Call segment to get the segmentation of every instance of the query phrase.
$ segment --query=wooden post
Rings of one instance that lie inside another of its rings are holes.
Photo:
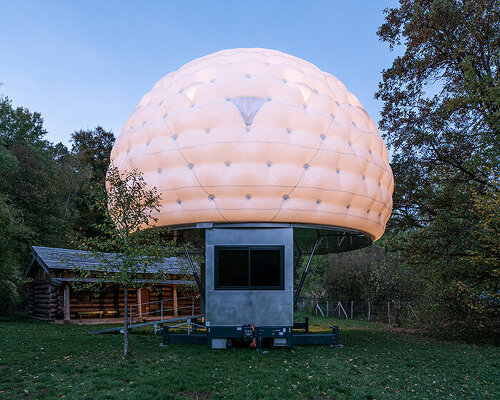
[[[177,292],[177,287],[175,284],[173,287],[173,294],[174,312],[174,316],[178,316],[178,309]]]
[[[368,301],[368,320],[371,320],[371,308],[370,301]]]
[[[388,322],[390,325],[391,323],[390,308],[390,302],[388,299],[387,306]]]
[[[340,306],[341,304],[339,300],[337,307],[338,305],[338,316],[340,319],[341,315],[341,308]]]
[[[65,321],[69,321],[70,319],[70,287],[69,283],[66,283],[64,286],[64,319]]]
[[[142,317],[142,288],[138,288],[137,291],[137,301],[138,307],[139,317]]]
[[[326,315],[328,318],[329,314],[329,302],[327,299],[326,306]]]
[[[353,301],[351,301],[350,317],[350,319],[353,319]]]

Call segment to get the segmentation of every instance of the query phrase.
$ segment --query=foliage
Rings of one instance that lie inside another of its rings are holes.
[[[441,399],[448,398],[477,399],[495,399],[500,397],[500,386],[498,349],[492,346],[480,346],[432,339],[415,332],[391,329],[383,324],[309,316],[311,328],[314,332],[328,332],[331,325],[339,325],[342,348],[333,348],[321,346],[296,346],[292,349],[275,349],[264,355],[245,348],[223,351],[209,350],[205,345],[175,345],[159,348],[160,336],[152,334],[152,327],[130,335],[134,350],[125,360],[121,355],[118,346],[122,339],[120,335],[88,335],[100,326],[57,325],[27,320],[0,320],[0,390],[4,399],[33,398],[42,400],[58,398],[79,399],[189,399],[237,399],[243,396],[248,399]]]
[[[395,58],[393,65],[383,72],[383,78],[376,96],[384,102],[380,125],[385,140],[393,149],[392,166],[395,176],[394,211],[389,227],[396,234],[391,246],[403,255],[408,265],[416,270],[425,284],[422,294],[428,322],[438,330],[456,334],[480,337],[486,333],[492,334],[499,314],[483,303],[482,297],[495,298],[498,294],[499,236],[490,234],[499,223],[498,209],[487,205],[498,203],[500,167],[500,92],[498,71],[500,52],[499,0],[437,0],[415,1],[404,0],[398,7],[386,10],[386,20],[378,32],[380,39],[388,43],[391,48],[403,47],[403,54]]]
[[[104,182],[109,165],[110,154],[115,140],[113,133],[98,126],[93,130],[85,130],[75,131],[72,135],[72,143],[73,141],[72,151],[77,157],[79,165],[85,166],[89,168],[91,172],[93,182]]]
[[[342,301],[366,301],[377,302],[390,300],[407,301],[414,301],[418,299],[417,295],[422,287],[422,283],[417,279],[413,270],[405,264],[401,255],[394,251],[386,251],[388,239],[366,248],[350,252],[314,257],[301,294],[319,300]],[[307,263],[307,258],[298,269],[299,275],[295,283],[296,288]]]
[[[58,166],[53,157],[58,149],[42,139],[46,132],[42,126],[43,121],[38,113],[32,113],[21,107],[14,109],[7,98],[0,98],[0,169],[2,173],[0,177],[0,191],[7,206],[17,210],[23,220],[15,222],[21,223],[31,231],[33,240],[39,242],[50,242],[60,246],[72,235],[66,227],[67,214],[63,202],[53,201],[61,196],[59,183],[60,173]],[[30,244],[22,243],[21,252],[25,252]]]
[[[498,300],[499,293],[497,285],[500,279],[500,249],[499,245],[500,241],[500,195],[489,188],[482,196],[474,195],[473,213],[478,217],[479,223],[474,226],[471,233],[473,243],[466,256],[466,260],[472,264],[477,269],[486,277],[484,289]]]
[[[390,300],[405,301],[418,301],[417,294],[422,285],[415,277],[414,271],[405,264],[401,256],[394,252],[388,252],[381,244],[375,244],[370,247],[353,252],[335,255],[330,258],[331,267],[327,276],[327,282],[330,292],[330,297],[334,299],[378,302]]]
[[[384,138],[395,151],[393,163],[397,172],[409,173],[416,181],[405,180],[398,183],[406,190],[396,191],[398,204],[396,215],[407,223],[418,226],[435,215],[444,206],[423,190],[433,191],[432,184],[449,184],[462,186],[473,184],[492,187],[491,177],[498,174],[500,111],[500,91],[498,75],[500,36],[499,12],[500,6],[498,0],[473,1],[463,0],[428,0],[424,1],[401,1],[401,7],[387,10],[386,21],[377,32],[382,40],[388,42],[391,48],[402,43],[405,48],[404,55],[396,58],[392,66],[383,72],[383,78],[376,96],[385,102],[380,127],[385,133]],[[419,197],[430,198],[425,203],[415,202]]]
[[[325,299],[328,295],[324,280],[327,273],[328,263],[327,257],[323,255],[314,255],[310,264],[306,278],[304,281],[300,296],[315,299]],[[298,288],[300,282],[309,260],[309,255],[303,255],[299,263],[296,267],[294,266],[295,277],[294,282],[294,288]]]
[[[16,224],[13,213],[14,211],[6,205],[4,199],[0,197],[0,293],[1,302],[0,303],[0,315],[9,313],[16,305],[20,303],[22,295],[19,289],[22,282],[21,272],[19,268],[19,255],[12,248],[13,242],[22,238],[23,234],[23,227]]]
[[[446,211],[460,217],[463,208],[468,208],[472,187],[482,194],[486,187],[499,192],[494,180],[499,174],[500,138],[498,134],[500,125],[500,92],[498,74],[500,35],[498,0],[483,1],[431,0],[425,1],[402,1],[400,7],[387,10],[386,22],[379,30],[378,35],[392,47],[403,42],[406,49],[404,55],[396,58],[391,68],[384,71],[377,97],[385,102],[380,127],[384,132],[384,138],[394,151],[392,164],[396,177],[395,206],[393,222],[401,226],[422,227],[435,220],[440,212]],[[459,206],[465,200],[465,207]]]
[[[47,133],[43,127],[43,120],[40,113],[30,113],[28,109],[21,107],[13,108],[10,100],[6,97],[0,95],[0,144],[6,148],[10,148],[15,143],[23,143],[27,145],[42,146],[47,145],[47,142],[43,142],[42,137]]]
[[[20,305],[22,298],[22,274],[31,256],[30,246],[35,245],[62,247],[72,246],[78,237],[88,237],[96,234],[91,226],[103,220],[102,214],[90,209],[92,194],[92,186],[104,185],[103,165],[107,166],[114,135],[99,127],[92,131],[80,131],[73,134],[74,145],[71,152],[61,143],[53,144],[45,140],[46,131],[43,127],[43,119],[39,113],[30,111],[22,107],[13,107],[11,101],[6,97],[0,96],[0,272],[2,276],[0,283],[0,295],[2,299],[0,314],[16,310]]]
[[[71,241],[72,234],[69,221],[71,216],[70,207],[62,200],[67,195],[61,183],[67,174],[62,173],[62,168],[57,159],[62,147],[53,145],[42,139],[46,132],[43,128],[43,121],[39,113],[30,113],[27,109],[20,107],[14,108],[8,98],[0,96],[0,272],[2,276],[0,287],[2,302],[0,314],[15,310],[19,305],[22,298],[21,275],[29,260],[31,244],[61,246]]]
[[[72,163],[77,174],[73,174],[72,184],[74,188],[75,198],[74,200],[78,211],[74,224],[74,228],[81,237],[92,237],[99,236],[103,233],[96,230],[96,226],[103,223],[106,215],[100,209],[93,207],[95,201],[94,193],[104,186],[107,170],[109,166],[110,155],[115,139],[113,133],[105,130],[98,125],[94,130],[85,130],[75,131],[72,135]]]

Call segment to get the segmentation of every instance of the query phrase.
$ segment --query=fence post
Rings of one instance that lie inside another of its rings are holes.
[[[390,302],[388,299],[387,304],[387,309],[388,319],[388,323],[391,324],[390,308]]]
[[[192,302],[192,315],[195,315],[195,300],[193,295]]]
[[[174,311],[174,315],[176,318],[179,314],[178,307],[178,296],[177,287],[175,284],[173,287],[173,299]]]
[[[326,306],[326,315],[328,318],[329,314],[329,302],[327,299]]]
[[[370,301],[368,301],[368,319],[370,322],[371,318],[371,308]]]
[[[163,302],[165,301],[161,300],[160,304],[161,310],[161,320],[163,320]]]
[[[353,301],[351,301],[350,317],[352,320],[353,318]]]
[[[338,315],[339,319],[341,315],[340,304],[341,304],[339,300],[338,305]]]

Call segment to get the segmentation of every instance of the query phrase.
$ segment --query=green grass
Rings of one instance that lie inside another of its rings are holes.
[[[0,319],[0,399],[54,399],[58,398],[79,399],[241,399],[448,399],[452,398],[473,399],[500,399],[499,348],[433,340],[420,334],[394,330],[382,324],[311,317],[315,331],[323,331],[333,324],[340,325],[340,341],[345,347],[339,348],[309,346],[272,350],[267,354],[260,354],[250,349],[235,349],[223,351],[209,350],[204,345],[177,345],[159,348],[161,337],[150,334],[131,334],[131,355],[122,359],[122,335],[88,335],[96,326],[56,325],[24,319]]]

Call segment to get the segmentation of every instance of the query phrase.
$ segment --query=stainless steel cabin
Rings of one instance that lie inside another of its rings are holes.
[[[261,228],[222,228],[214,227],[206,230],[206,324],[211,327],[240,327],[244,325],[289,327],[293,325],[293,227]]]

